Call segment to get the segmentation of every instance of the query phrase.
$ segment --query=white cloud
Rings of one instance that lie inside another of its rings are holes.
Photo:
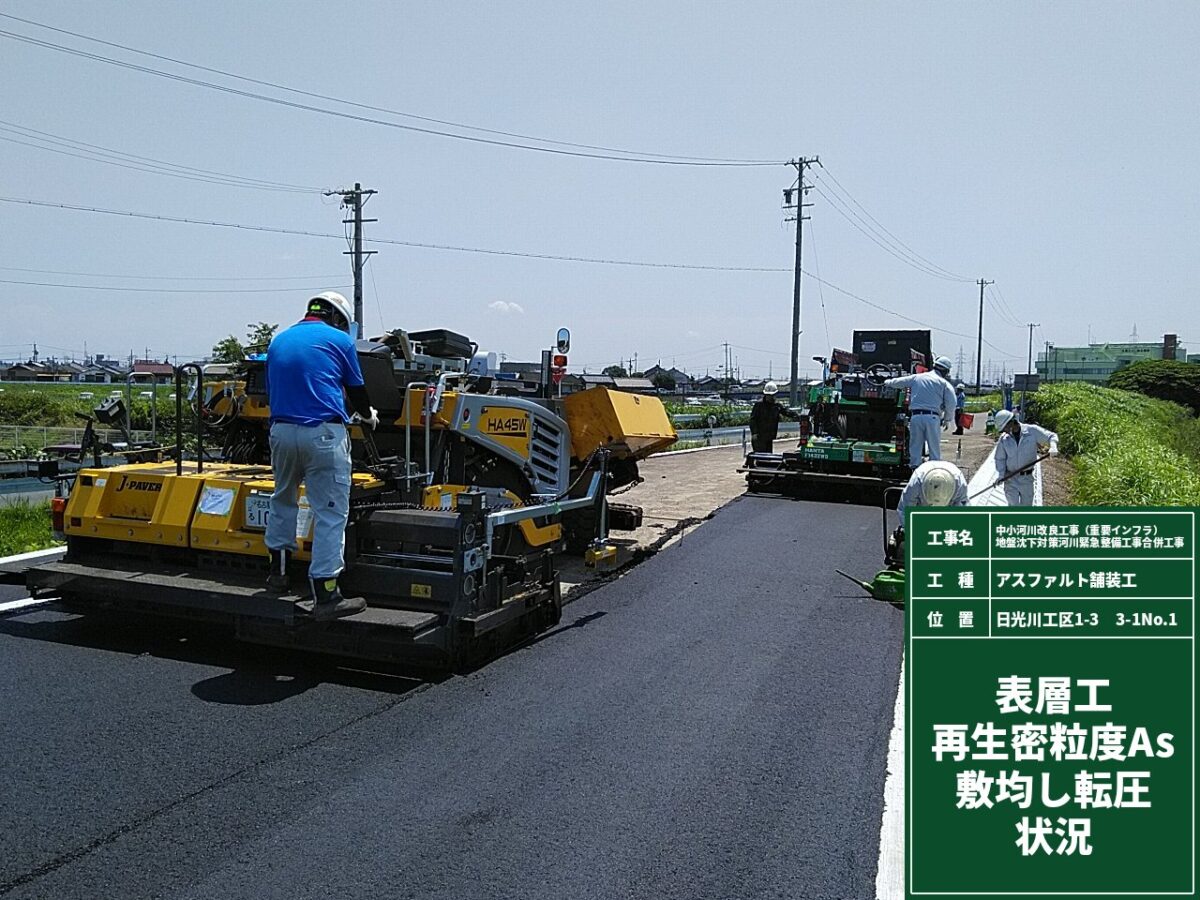
[[[488,304],[489,308],[503,314],[524,314],[524,309],[520,304],[513,302],[509,302],[498,300]]]

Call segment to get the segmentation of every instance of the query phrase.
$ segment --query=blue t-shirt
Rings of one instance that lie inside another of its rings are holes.
[[[271,421],[313,426],[330,421],[349,422],[342,389],[364,384],[353,340],[348,334],[320,320],[306,318],[274,337],[268,348],[266,370]]]

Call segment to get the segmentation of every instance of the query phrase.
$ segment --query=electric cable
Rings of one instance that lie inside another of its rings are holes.
[[[300,89],[174,58],[64,29],[1,12],[0,17],[139,55],[217,75],[316,99],[339,103],[349,106],[450,127],[547,144],[638,156],[698,161],[772,165],[777,165],[781,162],[769,160],[690,156],[675,154],[664,154],[558,140],[461,123],[368,104]]]
[[[157,275],[78,272],[74,271],[54,270],[0,266],[0,271],[19,272],[46,275],[57,275],[77,277],[118,278],[133,280],[200,281],[323,281],[344,277],[340,275],[236,276]]]
[[[943,273],[947,277],[954,280],[969,282],[974,280],[955,273],[931,261],[914,250],[883,225],[860,203],[849,192],[826,166],[821,164],[821,175],[827,176],[834,186],[872,222],[897,245],[917,260]]]
[[[286,99],[187,76],[106,56],[5,30],[0,30],[0,37],[137,72],[154,75],[181,83],[294,109],[416,133],[447,138],[474,143],[571,157],[668,166],[746,168],[785,165],[784,161],[753,160],[739,161],[725,161],[720,158],[681,157],[677,158],[654,155],[622,155],[532,144],[451,132],[438,129],[407,124]],[[87,40],[98,40],[82,35],[72,35]],[[121,48],[136,53],[145,53],[131,48]],[[242,76],[227,75],[236,79]]]
[[[0,140],[72,157],[138,171],[195,181],[279,192],[300,193],[321,193],[320,188],[256,179],[163,161],[68,138],[0,120],[0,131],[26,140],[0,135]],[[42,146],[49,143],[56,146]]]
[[[167,288],[114,285],[87,285],[5,279],[0,279],[0,284],[5,284],[85,290],[110,291],[144,293],[215,294],[260,293],[288,293],[302,289],[297,287],[279,288]],[[314,288],[312,290],[327,289],[350,289],[351,285],[336,285],[332,287]]]

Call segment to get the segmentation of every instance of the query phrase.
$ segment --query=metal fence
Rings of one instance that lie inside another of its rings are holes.
[[[66,444],[79,445],[83,439],[85,428],[36,426],[0,425],[0,448],[4,449],[27,448],[40,449],[47,446]],[[107,429],[94,429],[95,436],[101,443],[117,443],[123,441],[124,437],[119,430]],[[147,431],[133,431],[130,436],[135,441],[151,441],[151,433]]]

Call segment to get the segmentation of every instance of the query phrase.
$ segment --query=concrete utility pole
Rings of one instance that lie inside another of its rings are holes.
[[[993,281],[987,281],[981,278],[977,282],[980,288],[978,336],[976,360],[976,395],[981,394],[982,372],[982,340],[984,305],[984,290],[987,285],[995,283]]]
[[[800,157],[787,163],[797,170],[797,186],[783,190],[784,199],[783,210],[794,211],[795,215],[791,217],[785,217],[785,221],[792,221],[796,222],[795,257],[791,351],[789,406],[794,407],[798,404],[798,372],[799,344],[801,332],[802,224],[807,217],[803,215],[803,209],[812,205],[803,201],[810,187],[805,184],[805,169],[814,164],[820,165],[819,157],[808,158]]]
[[[365,202],[378,191],[370,189],[365,190],[356,182],[353,189],[325,192],[325,196],[337,195],[341,197],[343,207],[352,210],[352,218],[342,220],[344,224],[353,224],[352,245],[353,249],[342,253],[352,257],[352,269],[354,284],[354,317],[359,326],[360,337],[362,337],[363,323],[362,279],[364,263],[369,256],[374,255],[377,251],[362,251],[362,227],[364,223],[376,222],[378,219],[363,219],[362,212]]]
[[[1028,357],[1027,368],[1027,377],[1032,376],[1033,372],[1033,331],[1035,327],[1040,327],[1038,323],[1027,323],[1029,330]],[[1026,408],[1026,399],[1027,391],[1022,391],[1021,408],[1023,414]]]

